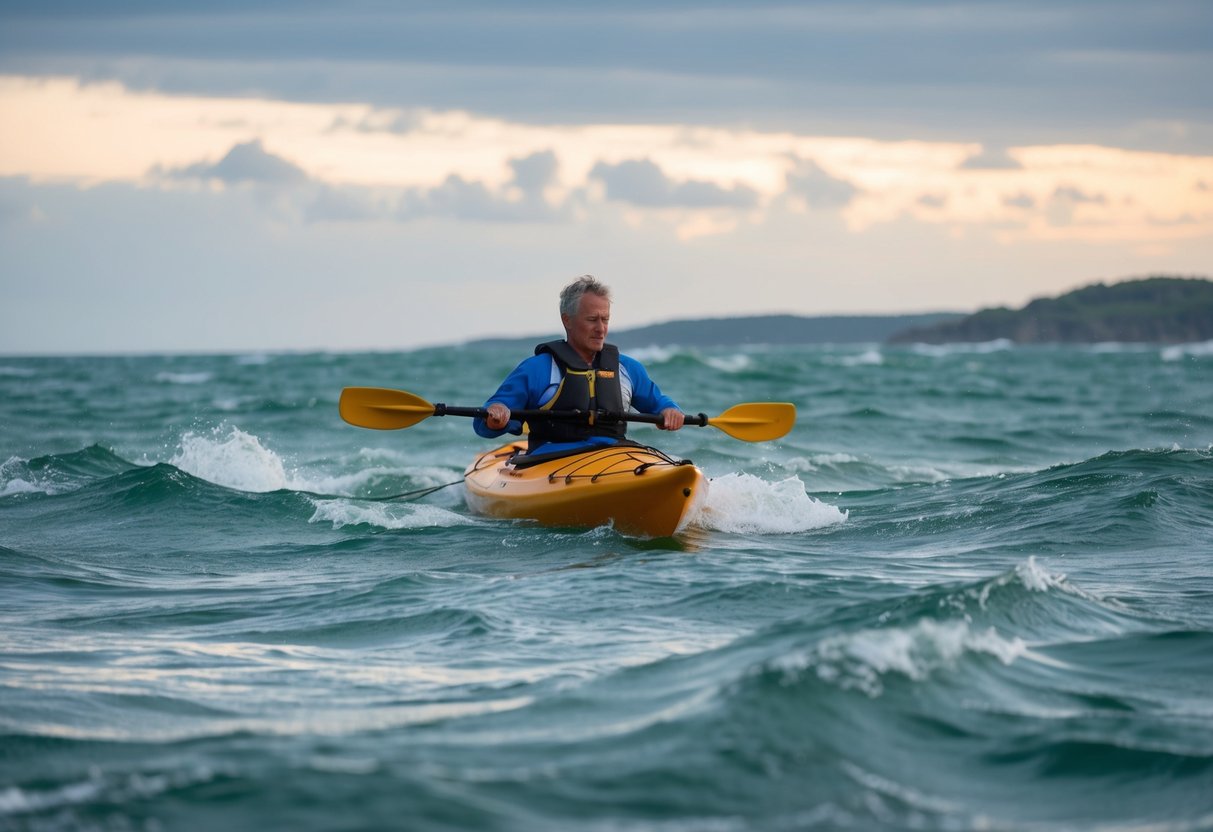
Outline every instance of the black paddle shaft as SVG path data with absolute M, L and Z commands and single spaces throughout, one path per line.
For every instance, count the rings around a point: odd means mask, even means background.
M 539 419 L 553 419 L 579 421 L 589 421 L 589 412 L 577 410 L 560 411 L 538 410 L 511 411 L 510 418 L 518 420 Z M 608 424 L 620 421 L 638 423 L 661 424 L 665 418 L 661 414 L 617 413 L 598 411 L 596 415 L 596 423 Z M 485 419 L 488 414 L 487 409 L 449 406 L 443 403 L 435 403 L 433 416 L 461 416 Z M 703 427 L 709 424 L 709 417 L 705 414 L 701 413 L 697 415 L 686 415 L 685 424 Z

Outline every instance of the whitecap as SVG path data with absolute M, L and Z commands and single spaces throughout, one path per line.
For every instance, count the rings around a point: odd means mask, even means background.
M 1192 358 L 1213 356 L 1213 340 L 1209 341 L 1169 346 L 1162 349 L 1160 356 L 1163 361 L 1172 362 L 1179 361 L 1186 358 Z
M 835 467 L 846 464 L 852 464 L 860 461 L 857 457 L 844 453 L 827 453 L 813 455 L 808 457 L 800 456 L 792 457 L 779 463 L 785 470 L 797 473 L 812 473 L 817 472 L 824 467 Z
M 879 366 L 884 364 L 884 357 L 882 352 L 878 349 L 873 348 L 857 355 L 844 355 L 838 359 L 838 363 L 844 366 L 850 367 L 861 366 Z
M 627 355 L 644 364 L 655 364 L 667 362 L 684 351 L 676 347 L 668 347 L 652 345 L 650 346 L 626 350 Z
M 31 493 L 53 493 L 48 485 L 40 483 L 31 478 L 27 465 L 27 460 L 14 456 L 0 465 L 0 497 Z
M 955 666 L 962 656 L 971 653 L 990 655 L 1006 666 L 1028 653 L 1027 644 L 1018 637 L 1007 639 L 998 634 L 994 628 L 974 629 L 968 622 L 922 619 L 909 626 L 863 630 L 827 637 L 810 650 L 776 661 L 775 668 L 783 671 L 788 681 L 795 681 L 809 668 L 821 680 L 847 690 L 859 690 L 871 697 L 879 696 L 883 691 L 883 678 L 892 673 L 920 682 L 937 671 Z
M 15 366 L 0 366 L 0 376 L 19 377 L 26 378 L 36 376 L 36 371 L 30 368 Z
M 355 495 L 369 486 L 389 479 L 408 480 L 410 490 L 434 488 L 462 481 L 460 476 L 448 469 L 434 466 L 427 467 L 406 466 L 374 466 L 345 474 L 327 475 L 311 474 L 305 479 L 298 477 L 288 483 L 293 490 L 309 491 L 324 494 Z
M 912 352 L 931 357 L 946 357 L 958 354 L 967 354 L 972 353 L 985 354 L 1003 351 L 1011 349 L 1016 345 L 1011 340 L 1003 338 L 985 342 L 966 342 L 943 344 L 933 344 L 917 343 L 911 346 Z
M 689 518 L 688 525 L 714 530 L 742 534 L 783 534 L 809 531 L 843 523 L 847 518 L 847 512 L 813 498 L 806 493 L 803 483 L 796 476 L 772 483 L 750 474 L 728 474 L 711 480 L 706 499 Z
M 205 371 L 196 372 L 178 373 L 164 371 L 156 374 L 155 381 L 165 383 L 179 384 L 186 385 L 207 383 L 213 379 L 213 373 Z
M 977 593 L 977 600 L 981 606 L 985 607 L 992 592 L 996 589 L 1016 582 L 1029 591 L 1045 593 L 1056 590 L 1076 597 L 1098 602 L 1100 599 L 1070 584 L 1065 574 L 1054 573 L 1039 564 L 1033 555 L 1025 561 L 1018 563 L 1013 570 L 984 584 Z
M 312 500 L 315 509 L 309 523 L 330 522 L 335 530 L 348 525 L 365 525 L 394 530 L 475 525 L 478 521 L 452 511 L 428 504 L 369 502 L 344 499 L 330 500 Z
M 288 475 L 281 459 L 277 454 L 263 446 L 258 437 L 231 426 L 224 434 L 222 428 L 217 428 L 207 436 L 190 432 L 183 436 L 177 452 L 170 461 L 172 465 L 192 475 L 218 485 L 249 492 L 269 492 L 289 487 Z
M 721 372 L 733 374 L 745 371 L 753 366 L 753 360 L 750 356 L 743 354 L 735 354 L 730 356 L 716 357 L 708 357 L 704 359 L 705 363 L 709 366 Z

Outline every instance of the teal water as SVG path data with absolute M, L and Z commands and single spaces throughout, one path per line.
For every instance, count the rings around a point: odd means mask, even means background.
M 600 530 L 544 529 L 469 515 L 458 484 L 412 502 L 375 499 L 456 481 L 475 452 L 486 447 L 463 418 L 431 419 L 404 432 L 367 432 L 339 422 L 335 402 L 343 385 L 395 386 L 447 404 L 478 405 L 519 357 L 466 348 L 401 353 L 0 359 L 0 830 L 797 830 L 802 829 L 1213 830 L 1213 347 L 1017 348 L 996 344 L 953 348 L 862 347 L 636 351 L 665 390 L 694 412 L 716 413 L 739 401 L 793 400 L 800 410 L 795 431 L 775 443 L 743 444 L 707 427 L 668 434 L 637 426 L 631 435 L 698 463 L 712 479 L 708 500 L 677 539 L 643 541 Z

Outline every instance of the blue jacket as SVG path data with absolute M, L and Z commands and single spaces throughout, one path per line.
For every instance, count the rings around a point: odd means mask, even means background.
M 525 359 L 510 373 L 497 390 L 484 404 L 486 408 L 493 403 L 501 403 L 513 411 L 539 408 L 553 397 L 560 382 L 560 371 L 549 352 Z M 677 403 L 663 393 L 651 379 L 642 364 L 629 356 L 620 354 L 620 385 L 625 407 L 642 413 L 657 414 L 669 408 L 678 408 Z M 495 431 L 488 428 L 484 420 L 477 418 L 472 421 L 475 432 L 484 438 L 496 438 L 506 433 L 521 435 L 522 421 L 510 420 L 505 429 Z M 609 445 L 618 441 L 617 437 L 592 437 L 584 442 L 572 443 L 548 443 L 532 452 L 552 452 L 588 445 Z

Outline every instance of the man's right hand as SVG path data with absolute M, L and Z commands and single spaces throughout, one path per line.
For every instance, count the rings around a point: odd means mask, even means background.
M 488 407 L 485 422 L 489 429 L 496 430 L 501 430 L 505 429 L 510 419 L 511 410 L 503 404 L 495 402 Z

